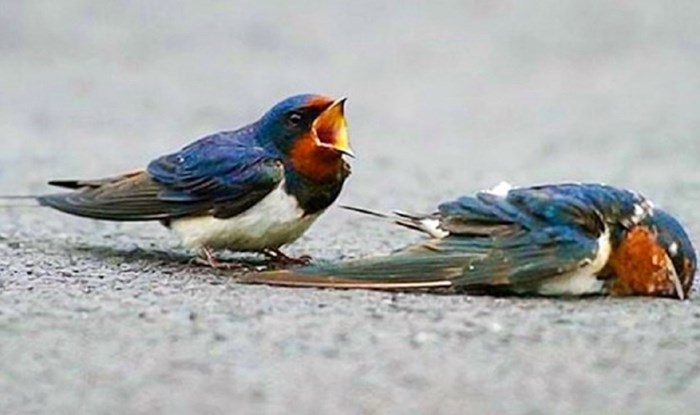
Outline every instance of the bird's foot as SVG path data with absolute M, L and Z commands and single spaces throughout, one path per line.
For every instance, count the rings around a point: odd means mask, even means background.
M 285 254 L 278 249 L 265 249 L 262 253 L 269 259 L 276 264 L 283 266 L 298 265 L 306 265 L 313 261 L 311 257 L 307 255 L 303 255 L 299 257 L 291 257 Z
M 248 270 L 248 265 L 238 262 L 222 262 L 217 259 L 209 248 L 202 248 L 201 255 L 196 257 L 192 258 L 191 263 L 202 266 L 209 267 L 213 269 L 222 270 Z

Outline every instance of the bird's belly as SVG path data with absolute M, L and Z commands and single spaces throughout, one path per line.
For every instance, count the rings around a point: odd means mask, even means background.
M 181 238 L 183 245 L 191 249 L 199 249 L 206 247 L 217 249 L 228 249 L 236 251 L 258 251 L 269 248 L 278 248 L 297 239 L 306 231 L 322 212 L 318 212 L 312 215 L 305 215 L 303 210 L 299 206 L 296 199 L 284 192 L 281 187 L 273 191 L 257 204 L 239 215 L 225 219 L 219 219 L 209 216 L 179 219 L 172 222 L 171 227 Z
M 541 283 L 537 288 L 537 294 L 545 296 L 574 296 L 594 294 L 600 294 L 604 292 L 605 282 L 597 278 L 595 274 L 586 269 L 583 269 L 576 272 L 556 277 L 548 281 Z
M 540 283 L 536 288 L 537 294 L 547 296 L 574 296 L 596 294 L 603 294 L 607 288 L 604 280 L 598 279 L 598 274 L 606 265 L 610 257 L 612 249 L 608 231 L 607 231 L 598 238 L 598 248 L 595 258 L 589 263 L 575 271 L 551 278 Z

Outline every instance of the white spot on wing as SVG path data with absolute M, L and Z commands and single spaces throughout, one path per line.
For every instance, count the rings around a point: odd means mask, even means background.
M 628 226 L 632 225 L 636 225 L 648 217 L 653 216 L 653 206 L 652 202 L 639 196 L 641 199 L 638 203 L 634 203 L 633 212 L 631 216 L 625 220 L 623 220 L 623 223 Z
M 637 224 L 641 222 L 645 216 L 646 216 L 647 212 L 643 205 L 639 204 L 635 204 L 634 206 L 634 210 L 632 218 L 630 219 L 633 224 Z
M 485 193 L 487 193 L 502 197 L 506 197 L 510 191 L 511 190 L 513 189 L 513 186 L 508 183 L 504 181 L 502 181 L 490 189 L 484 190 Z
M 422 219 L 420 221 L 421 229 L 431 235 L 432 237 L 440 239 L 446 237 L 450 233 L 444 230 L 439 227 L 440 221 L 436 219 Z

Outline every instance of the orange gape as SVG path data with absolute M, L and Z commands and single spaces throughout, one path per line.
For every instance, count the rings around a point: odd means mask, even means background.
M 337 180 L 343 161 L 340 153 L 330 148 L 318 146 L 313 136 L 308 134 L 296 142 L 291 151 L 290 158 L 294 169 L 304 176 L 317 183 L 325 183 Z
M 608 265 L 613 272 L 615 278 L 610 287 L 610 295 L 648 295 L 675 296 L 675 288 L 668 274 L 668 268 L 674 264 L 667 264 L 670 260 L 663 249 L 656 241 L 656 237 L 648 228 L 637 226 L 629 231 L 619 245 L 611 254 Z

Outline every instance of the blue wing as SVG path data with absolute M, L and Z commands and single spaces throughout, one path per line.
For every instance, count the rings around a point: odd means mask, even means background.
M 531 230 L 563 224 L 573 226 L 590 235 L 600 234 L 607 223 L 615 223 L 622 222 L 635 215 L 638 208 L 646 203 L 644 198 L 632 192 L 600 184 L 558 184 L 512 189 L 504 198 L 484 191 L 474 196 L 464 196 L 454 201 L 441 204 L 437 216 L 440 220 L 444 229 L 455 234 L 467 234 L 497 226 L 501 229 L 507 227 Z
M 615 215 L 622 217 L 635 211 L 634 204 L 643 199 L 627 191 L 599 185 L 580 185 L 572 184 L 513 189 L 504 197 L 484 192 L 440 205 L 439 212 L 429 218 L 440 220 L 440 227 L 450 233 L 447 237 L 415 245 L 391 255 L 297 268 L 293 270 L 255 274 L 246 278 L 247 282 L 286 285 L 349 288 L 408 289 L 443 288 L 473 292 L 535 292 L 531 288 L 545 280 L 575 271 L 593 261 L 598 253 L 598 239 L 608 227 L 607 223 Z
M 277 156 L 266 149 L 256 145 L 251 139 L 252 130 L 240 130 L 212 135 L 196 142 L 176 153 L 164 156 L 151 162 L 146 170 L 106 179 L 82 181 L 78 180 L 56 181 L 51 184 L 76 190 L 72 192 L 43 196 L 38 199 L 40 203 L 71 214 L 99 219 L 121 221 L 166 220 L 191 215 L 211 214 L 219 218 L 228 218 L 245 211 L 263 198 L 280 184 L 284 176 L 284 168 Z
M 161 201 L 169 203 L 207 207 L 215 217 L 224 218 L 233 216 L 247 209 L 259 201 L 275 188 L 284 178 L 284 169 L 281 160 L 267 149 L 238 140 L 226 140 L 216 136 L 212 136 L 187 147 L 179 152 L 162 157 L 151 162 L 146 171 L 162 188 L 156 197 Z

